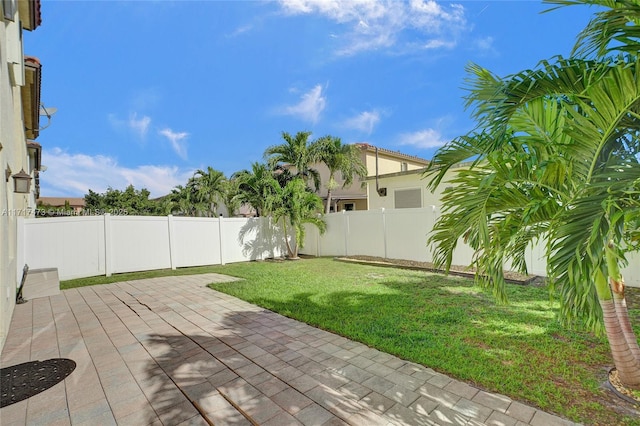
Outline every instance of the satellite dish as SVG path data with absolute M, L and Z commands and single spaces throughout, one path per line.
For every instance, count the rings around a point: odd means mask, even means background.
M 42 104 L 40 104 L 39 113 L 40 116 L 46 116 L 48 120 L 47 124 L 44 126 L 39 128 L 38 131 L 40 131 L 46 129 L 51 123 L 51 117 L 57 112 L 57 108 L 53 107 L 46 107 Z
M 39 115 L 41 116 L 45 116 L 49 118 L 54 115 L 57 111 L 57 107 L 45 107 L 45 106 L 41 104 L 39 110 Z

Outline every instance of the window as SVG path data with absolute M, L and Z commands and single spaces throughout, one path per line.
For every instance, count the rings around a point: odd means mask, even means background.
M 349 211 L 353 211 L 355 208 L 354 203 L 345 203 L 344 206 L 344 210 Z
M 15 9 L 15 5 L 14 0 L 2 0 L 2 6 L 4 18 L 5 19 L 13 21 L 14 19 Z
M 401 165 L 401 171 L 403 172 L 408 171 L 408 163 L 406 162 L 402 162 Z
M 394 206 L 396 209 L 405 208 L 418 208 L 422 207 L 422 192 L 420 188 L 410 189 L 394 190 Z

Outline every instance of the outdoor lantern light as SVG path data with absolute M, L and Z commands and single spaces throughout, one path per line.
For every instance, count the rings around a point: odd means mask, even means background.
M 15 186 L 14 191 L 16 193 L 29 193 L 30 184 L 32 177 L 28 174 L 21 168 L 21 171 L 13 175 L 14 183 Z

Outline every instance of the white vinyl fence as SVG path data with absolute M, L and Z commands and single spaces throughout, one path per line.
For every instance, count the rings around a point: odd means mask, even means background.
M 23 265 L 28 264 L 30 269 L 57 268 L 60 280 L 117 273 L 181 267 L 211 265 L 279 257 L 286 253 L 283 235 L 280 229 L 272 224 L 269 218 L 201 218 L 142 216 L 77 216 L 54 218 L 20 219 L 18 226 L 18 276 L 20 281 Z
M 361 255 L 426 262 L 432 262 L 432 253 L 426 244 L 427 236 L 433 227 L 439 214 L 435 205 L 424 208 L 354 211 L 345 211 L 325 216 L 328 231 L 321 236 L 314 226 L 307 227 L 304 247 L 300 253 L 315 256 L 350 256 Z M 529 273 L 542 276 L 546 275 L 546 264 L 542 244 L 527 250 L 527 267 Z M 640 253 L 636 252 L 628 256 L 629 264 L 622 272 L 628 286 L 640 287 Z M 470 264 L 473 254 L 473 250 L 461 242 L 454 253 L 452 264 L 466 266 Z
M 158 269 L 221 264 L 280 257 L 287 253 L 282 230 L 267 218 L 203 218 L 106 215 L 102 216 L 19 219 L 17 273 L 20 282 L 23 265 L 28 264 L 30 269 L 57 268 L 61 280 L 100 275 Z M 365 255 L 385 258 L 432 262 L 431 252 L 426 245 L 427 236 L 433 227 L 439 213 L 433 205 L 426 208 L 342 212 L 326 215 L 327 232 L 321 236 L 313 225 L 306 228 L 305 244 L 300 253 L 315 256 L 334 256 Z M 527 264 L 530 274 L 545 275 L 544 248 L 537 246 L 527 252 Z M 629 259 L 629 264 L 623 271 L 627 285 L 640 287 L 640 253 L 634 253 Z M 471 261 L 474 250 L 461 243 L 453 256 L 453 265 L 468 265 Z

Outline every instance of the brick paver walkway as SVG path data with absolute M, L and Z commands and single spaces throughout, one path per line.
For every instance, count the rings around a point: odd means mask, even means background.
M 562 425 L 571 423 L 500 395 L 488 393 L 423 367 L 209 289 L 207 283 L 233 279 L 219 274 L 158 278 L 66 290 L 57 296 L 32 300 L 16 307 L 8 337 L 0 361 L 3 367 L 30 361 L 61 357 L 75 360 L 77 369 L 61 383 L 31 398 L 0 409 L 0 424 L 7 425 L 225 425 L 446 425 Z

